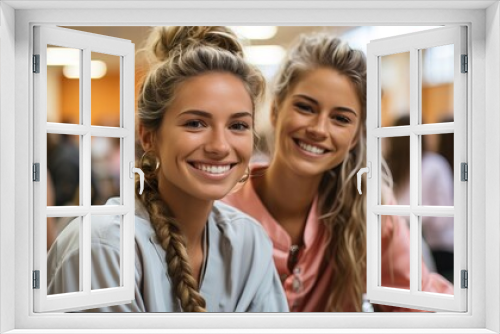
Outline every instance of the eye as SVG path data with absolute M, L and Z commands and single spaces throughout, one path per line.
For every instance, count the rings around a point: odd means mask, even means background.
M 334 115 L 333 114 L 332 119 L 343 124 L 348 124 L 352 121 L 349 118 L 342 115 Z
M 298 103 L 295 103 L 295 107 L 300 111 L 303 112 L 310 113 L 314 112 L 313 107 L 308 104 L 300 102 L 296 102 Z
M 241 131 L 245 131 L 249 129 L 250 129 L 250 125 L 244 122 L 237 122 L 230 125 L 230 127 L 231 130 Z
M 200 120 L 189 120 L 184 123 L 184 127 L 190 128 L 194 128 L 196 129 L 201 128 L 207 126 Z

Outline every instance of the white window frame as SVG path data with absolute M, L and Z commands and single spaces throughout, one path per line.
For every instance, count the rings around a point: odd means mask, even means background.
M 460 280 L 461 270 L 467 270 L 466 234 L 467 194 L 467 182 L 461 181 L 460 164 L 467 163 L 466 117 L 467 113 L 467 73 L 461 72 L 461 55 L 467 55 L 466 26 L 448 26 L 371 41 L 367 48 L 367 163 L 371 168 L 371 177 L 367 179 L 367 296 L 372 303 L 423 309 L 431 311 L 454 311 L 463 312 L 467 310 L 467 290 L 462 288 Z M 453 217 L 454 261 L 453 268 L 455 284 L 452 295 L 431 293 L 422 291 L 422 229 L 421 216 L 442 216 Z M 422 95 L 421 91 L 422 67 L 422 50 L 444 45 L 452 45 L 454 50 L 453 61 L 453 102 L 454 121 L 449 123 L 422 124 Z M 454 204 L 450 206 L 424 206 L 420 204 L 422 199 L 421 148 L 421 135 L 449 133 L 454 134 Z M 410 289 L 398 289 L 382 286 L 381 235 L 381 215 L 408 216 L 410 233 Z M 410 90 L 409 107 L 410 124 L 406 126 L 398 126 L 382 127 L 381 86 L 382 57 L 406 52 L 409 56 L 409 86 Z M 382 198 L 381 160 L 382 156 L 381 143 L 383 138 L 407 136 L 410 143 L 410 161 L 409 165 L 410 185 L 410 205 L 384 205 Z
M 39 164 L 39 181 L 33 184 L 34 215 L 33 213 L 34 249 L 33 269 L 39 272 L 38 289 L 34 289 L 34 312 L 70 311 L 128 303 L 134 299 L 135 279 L 135 191 L 133 170 L 135 163 L 135 130 L 134 95 L 135 47 L 130 41 L 57 27 L 41 25 L 33 28 L 34 53 L 39 56 L 39 71 L 32 76 L 34 88 L 33 102 L 34 118 L 34 162 Z M 80 106 L 80 119 L 78 124 L 71 124 L 47 122 L 47 48 L 53 45 L 80 50 Z M 48 295 L 47 246 L 47 217 L 75 217 L 79 218 L 79 282 L 80 288 L 77 292 Z M 47 206 L 47 137 L 48 133 L 53 133 L 79 136 L 79 166 L 80 202 L 78 206 Z M 91 220 L 93 215 L 121 215 L 120 230 L 120 286 L 104 289 L 92 289 L 91 282 L 91 232 Z M 115 127 L 96 126 L 91 124 L 91 52 L 118 56 L 120 64 L 120 124 Z M 91 140 L 93 136 L 115 138 L 120 139 L 120 205 L 91 205 Z M 53 180 L 58 175 L 52 175 Z
M 500 290 L 498 284 L 500 277 L 499 247 L 500 195 L 500 153 L 497 148 L 500 144 L 500 114 L 500 64 L 500 12 L 497 1 L 434 1 L 430 2 L 340 1 L 312 1 L 198 2 L 111 2 L 105 1 L 71 2 L 31 1 L 22 2 L 6 0 L 1 3 L 1 21 L 0 136 L 0 333 L 41 333 L 43 328 L 50 328 L 53 334 L 58 329 L 65 333 L 71 332 L 68 328 L 90 328 L 88 332 L 97 333 L 123 329 L 138 328 L 141 320 L 145 327 L 134 332 L 145 333 L 147 326 L 171 333 L 177 328 L 191 328 L 190 332 L 202 332 L 208 327 L 214 332 L 234 332 L 234 328 L 252 328 L 255 333 L 283 332 L 283 328 L 301 328 L 297 332 L 345 332 L 346 328 L 352 333 L 441 333 L 460 332 L 469 333 L 494 333 L 500 331 Z M 469 85 L 468 100 L 469 167 L 470 187 L 468 195 L 471 200 L 468 212 L 470 242 L 468 248 L 469 287 L 468 291 L 469 309 L 467 313 L 405 314 L 382 313 L 376 314 L 230 314 L 225 315 L 205 314 L 196 316 L 185 314 L 79 314 L 33 314 L 32 309 L 31 271 L 33 262 L 28 260 L 32 243 L 31 233 L 32 211 L 25 209 L 33 206 L 28 197 L 32 190 L 31 176 L 32 136 L 30 73 L 31 32 L 33 24 L 82 25 L 198 25 L 202 24 L 247 25 L 413 25 L 466 24 L 469 29 Z M 140 7 L 151 9 L 136 10 Z

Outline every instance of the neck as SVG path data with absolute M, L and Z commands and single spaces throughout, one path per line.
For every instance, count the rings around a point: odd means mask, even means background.
M 197 249 L 201 246 L 203 233 L 207 220 L 213 205 L 213 200 L 203 200 L 195 198 L 181 190 L 172 184 L 165 185 L 166 182 L 161 182 L 162 178 L 159 181 L 159 190 L 161 198 L 167 203 L 169 209 L 179 224 L 180 229 L 186 239 L 187 247 L 189 253 L 193 250 Z
M 279 160 L 273 159 L 270 164 L 263 178 L 255 184 L 256 191 L 261 200 L 271 214 L 279 224 L 283 226 L 292 237 L 292 241 L 297 240 L 302 240 L 302 235 L 292 235 L 291 231 L 299 231 L 303 234 L 305 223 L 313 201 L 317 194 L 322 175 L 307 177 L 295 173 Z M 289 226 L 291 224 L 296 226 Z

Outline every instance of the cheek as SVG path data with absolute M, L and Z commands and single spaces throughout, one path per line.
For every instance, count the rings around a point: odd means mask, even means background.
M 346 149 L 350 151 L 356 144 L 357 128 L 346 131 L 344 138 L 345 140 L 344 145 Z
M 251 157 L 253 153 L 254 143 L 254 138 L 253 134 L 247 134 L 249 135 L 239 136 L 234 136 L 234 137 L 230 139 L 234 150 L 235 150 L 242 160 L 250 160 Z
M 297 130 L 303 126 L 305 122 L 301 118 L 301 117 L 292 113 L 287 113 L 285 116 L 285 114 L 280 117 L 279 121 L 275 129 L 278 134 L 285 136 Z

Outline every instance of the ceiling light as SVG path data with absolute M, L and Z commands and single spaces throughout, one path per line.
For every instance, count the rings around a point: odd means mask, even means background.
M 269 39 L 275 36 L 277 32 L 277 26 L 232 26 L 230 27 L 237 35 L 247 39 L 261 40 L 265 39 Z
M 260 45 L 256 46 L 248 46 L 244 48 L 245 58 L 251 63 L 257 65 L 275 65 L 280 64 L 285 55 L 285 50 L 283 47 L 276 45 Z
M 98 60 L 91 60 L 91 79 L 99 79 L 105 76 L 106 72 L 107 72 L 107 68 L 106 64 L 102 61 Z M 71 79 L 76 79 L 80 78 L 80 69 L 78 65 L 67 65 L 63 67 L 63 74 L 66 78 Z

